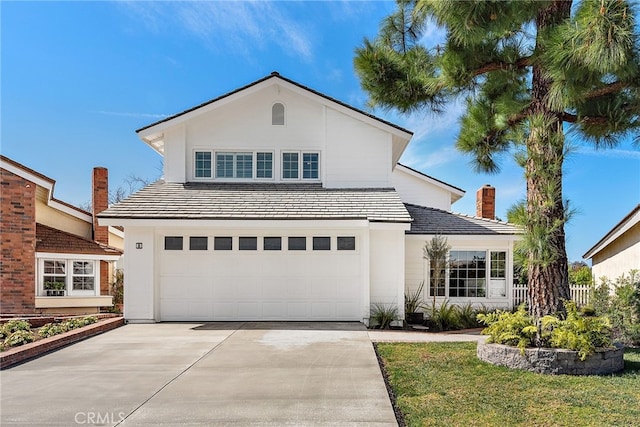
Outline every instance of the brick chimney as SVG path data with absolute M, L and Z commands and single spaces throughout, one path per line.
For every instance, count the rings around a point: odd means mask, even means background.
M 103 167 L 95 167 L 93 170 L 92 193 L 93 228 L 93 239 L 99 243 L 108 244 L 108 226 L 99 226 L 98 223 L 97 215 L 108 208 L 108 170 Z
M 490 185 L 486 184 L 477 191 L 476 196 L 476 216 L 482 218 L 490 219 L 495 220 L 495 188 Z

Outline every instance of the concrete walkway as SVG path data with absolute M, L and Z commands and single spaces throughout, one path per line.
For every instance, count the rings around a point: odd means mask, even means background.
M 172 426 L 251 425 L 396 426 L 396 421 L 371 343 L 370 333 L 359 323 L 250 323 L 176 324 L 164 323 L 148 325 L 129 325 L 87 340 L 16 367 L 1 372 L 1 426 L 71 426 L 75 425 Z

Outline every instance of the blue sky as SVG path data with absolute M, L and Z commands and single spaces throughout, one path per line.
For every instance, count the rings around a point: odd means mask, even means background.
M 257 80 L 273 71 L 361 109 L 366 109 L 367 94 L 363 92 L 353 68 L 354 49 L 361 44 L 364 37 L 375 37 L 381 19 L 395 9 L 392 1 L 228 2 L 4 2 L 0 2 L 1 28 L 1 153 L 56 180 L 55 197 L 73 204 L 85 204 L 90 198 L 91 169 L 95 166 L 109 167 L 111 188 L 121 185 L 130 174 L 150 179 L 161 176 L 161 157 L 138 139 L 134 130 Z M 613 149 L 597 151 L 571 136 L 575 148 L 565 167 L 564 195 L 578 212 L 566 229 L 569 261 L 577 260 L 640 201 L 640 151 L 628 141 Z M 497 188 L 497 216 L 505 218 L 508 207 L 526 195 L 522 171 L 508 156 L 502 160 L 502 171 L 496 175 L 474 173 L 468 158 L 457 152 L 454 146 L 461 106 L 452 105 L 444 115 L 435 116 L 428 112 L 404 116 L 385 111 L 370 112 L 412 130 L 415 135 L 401 162 L 467 191 L 467 195 L 452 207 L 455 212 L 475 214 L 475 191 L 487 182 Z M 432 28 L 424 39 L 436 40 L 440 33 Z

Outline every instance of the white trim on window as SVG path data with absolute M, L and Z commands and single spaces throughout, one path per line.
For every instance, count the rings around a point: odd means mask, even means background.
M 68 258 L 62 258 L 62 256 L 51 257 L 47 256 L 41 258 L 37 256 L 36 271 L 37 283 L 36 296 L 100 296 L 100 268 L 99 259 L 95 259 L 81 258 L 79 255 L 67 254 Z M 63 295 L 47 295 L 45 288 L 45 276 L 51 278 L 64 277 L 65 286 Z M 90 278 L 92 278 L 93 285 L 93 289 L 74 289 L 73 283 L 74 277 L 78 278 L 83 277 L 86 285 L 91 282 Z M 52 262 L 65 264 L 63 270 L 52 273 L 45 272 L 45 264 Z M 89 263 L 91 272 L 74 272 L 74 262 L 81 263 Z
M 321 168 L 321 152 L 318 150 L 281 150 L 280 157 L 280 176 L 283 181 L 320 181 L 322 175 Z M 297 177 L 285 177 L 285 160 L 284 158 L 286 154 L 297 154 Z M 306 178 L 304 177 L 306 164 L 315 164 L 315 168 L 312 169 L 315 171 L 314 177 Z M 317 157 L 309 163 L 309 161 L 305 162 L 305 156 L 309 156 L 309 155 Z

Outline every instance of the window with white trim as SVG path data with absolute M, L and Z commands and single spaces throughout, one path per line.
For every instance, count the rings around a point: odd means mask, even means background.
M 73 266 L 72 271 L 72 291 L 95 291 L 95 274 L 94 269 L 95 265 L 95 261 L 72 261 Z
M 76 296 L 83 295 L 95 296 L 99 295 L 99 269 L 97 260 L 57 259 L 39 259 L 39 296 Z
M 209 151 L 196 151 L 194 157 L 195 155 L 195 163 L 194 174 L 196 178 L 212 178 L 212 153 Z
M 319 175 L 319 153 L 303 153 L 302 157 L 302 161 L 303 179 L 318 179 Z
M 296 152 L 288 151 L 282 153 L 282 178 L 286 180 L 293 179 L 315 180 L 319 179 L 319 152 Z
M 273 178 L 273 153 L 269 152 L 256 152 L 256 178 L 261 179 L 269 179 Z
M 216 160 L 216 178 L 230 178 L 249 179 L 253 178 L 253 153 L 249 152 L 236 152 L 232 153 L 224 152 L 218 152 L 215 154 Z
M 299 153 L 295 152 L 286 152 L 282 154 L 282 179 L 298 179 L 299 175 Z
M 450 250 L 447 262 L 437 262 L 433 260 L 428 260 L 429 272 L 429 295 L 433 296 L 453 298 L 473 298 L 506 297 L 507 251 L 467 250 Z

